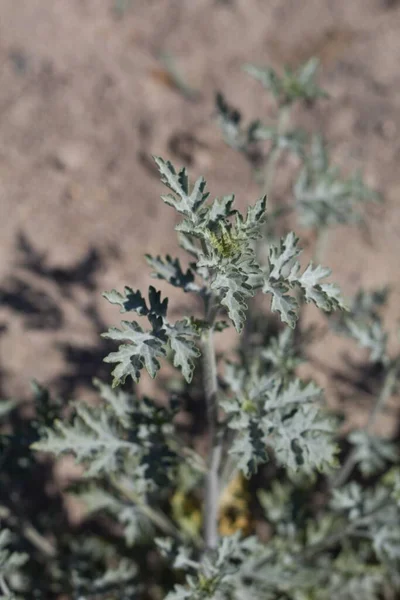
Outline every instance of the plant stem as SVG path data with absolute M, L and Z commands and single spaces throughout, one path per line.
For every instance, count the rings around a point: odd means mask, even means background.
M 398 373 L 397 364 L 395 363 L 388 368 L 381 391 L 373 408 L 369 416 L 366 428 L 366 431 L 369 433 L 372 429 L 380 412 L 382 411 L 387 401 L 393 394 L 397 378 Z
M 216 360 L 213 336 L 213 329 L 211 323 L 209 329 L 204 333 L 202 341 L 202 358 L 204 390 L 207 408 L 207 415 L 210 443 L 208 466 L 208 471 L 206 477 L 206 482 L 204 512 L 204 538 L 206 549 L 212 549 L 216 547 L 218 543 L 218 515 L 219 489 L 219 470 L 222 453 L 222 443 L 221 436 L 218 425 L 218 412 L 217 393 L 218 389 Z
M 11 596 L 10 590 L 8 587 L 4 578 L 4 576 L 0 576 L 0 589 L 3 595 L 8 598 L 9 597 Z
M 387 401 L 393 393 L 397 377 L 397 363 L 388 368 L 382 387 L 374 406 L 370 413 L 365 429 L 366 433 L 370 433 L 374 425 L 379 414 L 383 409 Z M 354 447 L 349 454 L 338 474 L 333 479 L 331 483 L 331 487 L 340 487 L 346 482 L 356 463 L 357 451 L 356 447 Z
M 23 536 L 36 548 L 47 557 L 52 558 L 57 555 L 57 551 L 51 542 L 47 539 L 27 520 L 22 520 L 22 522 L 18 523 L 18 517 L 12 513 L 12 512 L 8 507 L 1 505 L 0 508 L 0 518 L 10 522 L 14 526 L 19 526 Z
M 280 149 L 278 144 L 276 144 L 269 153 L 265 166 L 263 186 L 263 195 L 269 195 L 273 183 L 276 164 L 280 154 Z M 285 105 L 280 107 L 279 108 L 277 127 L 276 131 L 278 138 L 285 131 L 289 119 L 290 107 Z
M 237 464 L 237 460 L 231 455 L 233 454 L 228 454 L 225 461 L 225 465 L 223 467 L 221 477 L 221 489 L 225 489 L 234 478 L 238 471 Z M 236 431 L 230 440 L 229 447 L 231 447 L 235 438 L 237 434 L 236 435 Z
M 143 501 L 135 492 L 127 488 L 119 481 L 115 477 L 111 477 L 111 482 L 114 488 L 120 492 L 127 499 L 138 507 L 143 514 L 149 518 L 163 533 L 172 537 L 182 542 L 182 537 L 179 531 L 166 515 L 154 509 Z
M 317 230 L 317 234 L 316 239 L 313 258 L 315 263 L 318 264 L 322 262 L 326 250 L 328 239 L 328 229 L 325 227 Z

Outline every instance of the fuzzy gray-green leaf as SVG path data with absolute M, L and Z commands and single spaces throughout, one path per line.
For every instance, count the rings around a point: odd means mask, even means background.
M 159 157 L 153 157 L 161 174 L 161 181 L 175 193 L 179 197 L 178 201 L 175 196 L 169 194 L 161 197 L 168 204 L 174 207 L 178 212 L 183 214 L 193 220 L 195 219 L 195 214 L 206 200 L 209 194 L 205 192 L 206 181 L 201 176 L 195 183 L 191 191 L 189 191 L 189 186 L 185 168 L 178 172 L 169 161 L 165 161 Z
M 294 328 L 298 319 L 299 304 L 295 298 L 289 294 L 289 287 L 283 283 L 271 281 L 270 280 L 265 282 L 263 289 L 263 293 L 268 293 L 272 295 L 271 308 L 272 312 L 277 312 L 280 314 L 281 320 L 292 328 Z
M 306 302 L 312 302 L 327 313 L 339 308 L 345 310 L 347 308 L 340 294 L 339 288 L 334 284 L 322 281 L 330 274 L 330 270 L 319 265 L 315 267 L 310 263 L 301 275 L 301 265 L 297 259 L 301 251 L 298 247 L 298 239 L 294 233 L 289 233 L 286 237 L 281 239 L 279 245 L 271 245 L 269 252 L 269 269 L 264 278 L 263 292 L 272 294 L 271 310 L 279 312 L 283 321 L 293 328 L 297 321 L 300 307 L 297 301 L 289 292 L 293 289 L 298 289 L 302 291 Z
M 336 429 L 335 423 L 328 417 L 323 415 L 316 406 L 300 406 L 297 411 L 289 418 L 277 411 L 272 415 L 267 415 L 264 421 L 264 426 L 271 431 L 269 439 L 278 461 L 292 471 L 302 470 L 308 472 L 317 469 L 322 471 L 336 465 L 337 446 L 332 441 L 333 435 Z
M 167 281 L 173 286 L 182 288 L 185 292 L 192 291 L 197 291 L 200 289 L 194 282 L 195 277 L 193 271 L 189 268 L 184 272 L 181 267 L 179 259 L 172 259 L 170 255 L 166 255 L 164 261 L 160 256 L 154 257 L 146 253 L 146 259 L 148 263 L 154 270 L 153 276 Z
M 184 377 L 188 383 L 192 380 L 193 373 L 195 366 L 195 359 L 200 356 L 200 352 L 195 343 L 194 340 L 198 336 L 196 332 L 189 322 L 181 320 L 183 321 L 178 321 L 173 325 L 166 325 L 166 329 L 169 343 L 174 355 L 174 366 L 180 368 Z
M 121 308 L 120 312 L 122 313 L 130 311 L 134 311 L 140 316 L 148 314 L 148 309 L 144 298 L 139 290 L 135 291 L 127 285 L 124 289 L 124 294 L 119 293 L 118 291 L 114 289 L 109 292 L 104 292 L 103 295 L 111 304 L 118 304 Z
M 33 444 L 32 449 L 52 453 L 57 456 L 67 453 L 75 455 L 77 463 L 84 463 L 87 467 L 85 473 L 88 478 L 99 475 L 107 475 L 117 471 L 120 467 L 121 461 L 125 455 L 134 455 L 138 450 L 137 445 L 126 441 L 121 437 L 121 433 L 116 426 L 111 417 L 98 407 L 91 407 L 79 403 L 76 407 L 76 415 L 72 424 L 55 421 L 53 428 L 46 428 L 40 441 Z
M 113 372 L 114 379 L 113 387 L 125 381 L 127 376 L 130 375 L 135 382 L 139 381 L 141 370 L 145 367 L 150 376 L 154 378 L 160 368 L 159 358 L 166 356 L 166 351 L 164 347 L 164 341 L 153 333 L 144 331 L 136 322 L 121 321 L 122 329 L 112 328 L 106 333 L 101 335 L 106 338 L 118 341 L 128 341 L 131 343 L 120 345 L 119 351 L 110 353 L 104 360 L 110 363 L 118 363 Z

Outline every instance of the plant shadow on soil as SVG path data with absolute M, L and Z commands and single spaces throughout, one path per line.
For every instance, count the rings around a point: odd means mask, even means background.
M 21 319 L 24 331 L 35 330 L 49 332 L 49 341 L 62 355 L 65 366 L 63 373 L 46 382 L 46 388 L 33 381 L 33 399 L 19 401 L 16 406 L 3 415 L 0 440 L 0 517 L 3 524 L 16 534 L 15 550 L 29 553 L 30 557 L 26 571 L 30 588 L 28 599 L 47 598 L 55 600 L 67 592 L 74 571 L 85 579 L 86 571 L 90 580 L 94 573 L 89 569 L 90 557 L 84 548 L 87 538 L 96 538 L 99 544 L 117 547 L 121 556 L 131 557 L 138 566 L 143 577 L 150 583 L 154 575 L 154 565 L 150 565 L 148 553 L 141 547 L 129 548 L 107 519 L 93 516 L 76 525 L 72 524 L 64 493 L 54 481 L 53 461 L 31 452 L 30 445 L 37 440 L 40 425 L 50 425 L 53 419 L 62 416 L 65 404 L 80 388 L 92 389 L 92 379 L 97 377 L 105 381 L 109 380 L 109 366 L 102 361 L 112 348 L 110 343 L 99 336 L 107 327 L 94 303 L 90 300 L 82 306 L 82 289 L 90 299 L 98 288 L 96 277 L 102 268 L 104 258 L 97 249 L 91 247 L 81 259 L 66 267 L 52 266 L 46 255 L 39 252 L 22 231 L 17 238 L 17 251 L 11 274 L 0 285 L 0 300 L 6 311 L 6 317 L 0 325 L 0 335 L 7 332 L 7 317 Z M 96 336 L 96 343 L 86 345 L 54 340 L 54 334 L 68 328 L 68 315 L 65 309 L 71 306 L 83 314 Z M 54 559 L 48 554 L 45 543 L 50 543 L 58 554 Z M 159 564 L 160 578 L 168 581 L 169 574 Z M 7 372 L 0 371 L 0 384 L 6 380 Z M 101 575 L 102 564 L 99 559 L 97 566 Z M 72 550 L 69 542 L 73 539 L 75 544 Z M 118 252 L 112 247 L 112 255 Z M 57 391 L 57 398 L 51 396 Z
M 65 367 L 62 374 L 56 376 L 50 381 L 46 382 L 50 389 L 55 390 L 64 398 L 72 397 L 78 389 L 84 387 L 91 388 L 93 377 L 107 378 L 110 369 L 102 362 L 112 346 L 101 335 L 107 328 L 92 297 L 97 290 L 96 277 L 103 267 L 104 257 L 96 248 L 89 248 L 86 254 L 70 266 L 52 266 L 45 253 L 40 253 L 24 233 L 20 232 L 17 239 L 17 256 L 11 273 L 0 286 L 0 301 L 12 318 L 16 317 L 22 320 L 23 329 L 54 333 L 68 331 L 68 311 L 74 310 L 83 316 L 89 328 L 96 333 L 96 341 L 92 344 L 80 344 L 64 340 L 58 336 L 53 341 L 49 335 L 49 341 L 62 356 Z M 115 248 L 110 248 L 114 257 L 117 253 Z M 82 302 L 83 295 L 87 295 L 88 301 Z M 2 326 L 7 327 L 7 322 Z

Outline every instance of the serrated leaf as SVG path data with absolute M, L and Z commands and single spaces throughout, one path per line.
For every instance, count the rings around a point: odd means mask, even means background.
M 337 449 L 333 441 L 335 426 L 333 419 L 324 413 L 317 404 L 321 396 L 321 389 L 313 382 L 305 383 L 297 378 L 285 383 L 282 379 L 260 375 L 255 371 L 248 374 L 243 370 L 232 364 L 227 367 L 225 378 L 232 390 L 233 396 L 227 395 L 220 400 L 220 405 L 228 416 L 227 425 L 237 433 L 232 451 L 237 457 L 241 467 L 246 475 L 255 470 L 258 464 L 267 459 L 267 446 L 273 450 L 279 462 L 291 470 L 309 473 L 316 469 L 325 470 L 335 464 L 335 456 Z
M 195 220 L 195 215 L 198 210 L 206 200 L 209 194 L 205 192 L 206 181 L 201 177 L 196 181 L 190 193 L 186 171 L 183 167 L 178 173 L 169 161 L 165 161 L 159 157 L 153 157 L 161 174 L 161 181 L 175 193 L 180 199 L 178 200 L 170 194 L 161 197 L 168 204 L 174 207 L 178 212 L 187 216 L 192 220 Z
M 42 439 L 31 446 L 35 450 L 52 453 L 58 456 L 66 453 L 73 454 L 76 458 L 77 463 L 83 463 L 88 466 L 85 473 L 88 478 L 99 475 L 106 475 L 118 471 L 121 465 L 121 460 L 126 456 L 133 455 L 138 452 L 138 446 L 120 438 L 121 433 L 116 427 L 109 415 L 100 409 L 78 404 L 76 408 L 76 415 L 72 424 L 55 421 L 53 428 L 46 428 L 43 432 Z
M 228 453 L 232 455 L 237 459 L 237 467 L 244 475 L 247 478 L 256 473 L 259 465 L 268 462 L 268 455 L 264 438 L 265 436 L 263 431 L 255 420 L 251 419 L 246 430 L 241 432 L 235 439 Z
M 130 394 L 120 389 L 115 389 L 96 378 L 93 378 L 93 385 L 99 390 L 101 398 L 105 401 L 122 425 L 125 427 L 129 426 L 130 420 L 134 411 L 132 394 Z
M 265 221 L 265 215 L 267 199 L 266 195 L 259 198 L 255 205 L 248 206 L 245 219 L 238 212 L 236 216 L 236 228 L 242 237 L 248 239 L 258 239 L 261 235 L 261 226 Z
M 330 312 L 338 308 L 345 309 L 346 307 L 341 297 L 339 287 L 333 284 L 322 283 L 320 282 L 331 274 L 331 270 L 320 265 L 314 267 L 311 262 L 301 276 L 296 279 L 304 294 L 306 302 L 312 302 L 318 307 L 326 312 Z
M 358 342 L 361 347 L 369 350 L 371 354 L 370 357 L 372 362 L 378 362 L 385 359 L 388 339 L 388 334 L 383 329 L 381 321 L 375 321 L 371 323 L 364 323 L 349 319 L 346 323 L 349 334 Z
M 238 211 L 231 209 L 236 197 L 232 194 L 219 198 L 215 198 L 209 207 L 206 217 L 208 223 L 217 223 L 221 220 L 235 214 Z
M 298 100 L 309 102 L 313 101 L 319 98 L 327 96 L 326 92 L 317 86 L 315 82 L 315 77 L 319 61 L 315 58 L 311 58 L 304 64 L 294 71 L 286 67 L 280 76 L 271 68 L 260 68 L 254 65 L 245 65 L 245 71 L 261 83 L 265 89 L 270 90 L 280 105 L 289 105 Z
M 310 472 L 314 469 L 323 470 L 336 464 L 335 456 L 338 450 L 332 439 L 335 429 L 332 420 L 322 414 L 315 406 L 307 405 L 301 405 L 290 418 L 277 412 L 272 415 L 268 414 L 264 419 L 263 425 L 266 429 L 270 429 L 269 442 L 279 462 L 291 470 L 295 472 L 301 469 L 306 472 Z
M 242 330 L 246 316 L 245 312 L 247 308 L 246 299 L 254 295 L 254 293 L 251 288 L 247 283 L 247 277 L 243 276 L 239 270 L 231 267 L 224 272 L 217 273 L 211 285 L 212 289 L 219 294 L 220 298 L 221 304 L 227 308 L 228 314 L 238 332 Z
M 277 281 L 283 278 L 285 279 L 289 277 L 293 267 L 296 263 L 296 259 L 301 251 L 297 246 L 299 239 L 292 231 L 286 237 L 281 239 L 279 246 L 271 245 L 269 253 L 269 262 L 270 264 L 269 279 Z
M 149 311 L 147 307 L 146 302 L 139 290 L 135 291 L 131 288 L 126 286 L 124 289 L 124 294 L 119 293 L 118 291 L 114 289 L 109 292 L 105 292 L 102 294 L 111 304 L 118 304 L 121 308 L 120 312 L 122 313 L 130 311 L 135 311 L 139 316 L 147 315 Z
M 265 394 L 266 398 L 264 406 L 264 410 L 267 412 L 278 409 L 283 410 L 288 407 L 292 408 L 297 405 L 303 404 L 301 405 L 312 403 L 321 397 L 322 390 L 312 381 L 305 383 L 299 379 L 294 379 L 285 386 L 282 386 L 279 380 L 276 381 L 275 385 L 268 390 Z
M 298 318 L 299 305 L 296 299 L 288 294 L 289 287 L 283 283 L 277 283 L 269 281 L 266 281 L 263 288 L 263 293 L 269 293 L 272 295 L 271 308 L 272 312 L 277 312 L 280 314 L 281 320 L 293 329 L 296 325 Z
M 242 152 L 246 152 L 248 142 L 250 141 L 249 136 L 250 131 L 246 132 L 242 131 L 241 124 L 241 114 L 237 109 L 230 106 L 221 92 L 217 92 L 215 99 L 215 106 L 218 117 L 218 122 L 221 128 L 224 140 L 232 148 Z
M 137 575 L 137 569 L 136 565 L 132 564 L 132 561 L 128 559 L 121 559 L 116 567 L 114 566 L 106 571 L 102 576 L 96 579 L 92 588 L 92 593 L 102 593 L 107 592 L 114 587 L 125 586 Z
M 368 202 L 376 202 L 380 200 L 379 195 L 368 187 L 363 181 L 359 172 L 346 179 L 342 178 L 338 168 L 330 164 L 326 147 L 321 136 L 313 136 L 310 153 L 293 187 L 294 194 L 301 221 L 304 226 L 313 227 L 317 229 L 340 224 L 350 224 L 359 222 L 361 217 L 357 207 Z
M 174 358 L 174 365 L 180 367 L 187 381 L 191 381 L 194 365 L 193 359 L 198 356 L 198 351 L 195 346 L 193 339 L 198 335 L 194 328 L 190 326 L 189 322 L 179 321 L 173 325 L 169 323 L 166 318 L 168 299 L 161 300 L 161 292 L 150 286 L 149 291 L 149 309 L 146 305 L 146 316 L 152 327 L 151 331 L 144 331 L 137 322 L 121 321 L 122 329 L 112 328 L 101 335 L 106 338 L 118 341 L 126 341 L 131 343 L 120 345 L 118 351 L 110 353 L 103 361 L 117 364 L 112 373 L 114 377 L 113 388 L 125 381 L 127 376 L 131 376 L 135 383 L 139 381 L 141 370 L 145 367 L 151 378 L 155 377 L 160 367 L 159 359 L 166 356 L 168 344 L 172 350 Z M 124 303 L 124 298 L 120 295 L 113 298 L 119 303 Z
M 145 367 L 150 376 L 154 378 L 160 368 L 160 363 L 158 359 L 163 357 L 167 354 L 164 345 L 165 340 L 155 335 L 151 332 L 146 332 L 135 322 L 121 321 L 122 329 L 112 328 L 107 332 L 102 334 L 103 337 L 118 341 L 124 340 L 131 342 L 120 346 L 118 351 L 110 353 L 103 361 L 110 363 L 118 363 L 112 373 L 114 377 L 113 383 L 113 387 L 125 382 L 127 376 L 131 376 L 135 383 L 139 381 L 141 369 Z
M 278 480 L 273 480 L 268 491 L 264 489 L 258 490 L 257 497 L 265 513 L 266 519 L 275 524 L 283 523 L 291 518 L 291 511 L 292 509 L 290 500 L 291 492 L 291 486 L 287 483 L 282 483 Z
M 267 346 L 261 350 L 261 356 L 267 364 L 268 369 L 273 368 L 277 376 L 286 378 L 295 374 L 297 368 L 304 360 L 298 341 L 294 338 L 294 333 L 292 328 L 285 328 L 276 336 L 269 336 L 267 342 Z
M 384 525 L 378 528 L 374 533 L 373 540 L 373 546 L 376 553 L 379 558 L 384 561 L 388 559 L 391 561 L 400 561 L 400 526 L 395 527 L 391 525 Z
M 240 580 L 240 571 L 242 566 L 251 554 L 260 553 L 261 547 L 254 537 L 242 539 L 239 531 L 231 536 L 225 536 L 221 539 L 217 548 L 213 551 L 205 553 L 201 562 L 192 561 L 188 562 L 185 556 L 183 562 L 190 574 L 187 575 L 185 586 L 179 584 L 167 595 L 166 600 L 204 600 L 208 598 L 212 600 L 220 600 L 227 597 L 237 598 L 235 593 Z
M 399 454 L 395 443 L 376 436 L 372 435 L 367 431 L 354 431 L 349 434 L 348 438 L 355 448 L 354 459 L 363 475 L 368 476 L 375 474 L 384 469 L 387 463 L 397 463 Z
M 194 282 L 195 277 L 193 271 L 189 268 L 184 273 L 181 267 L 179 259 L 172 259 L 170 255 L 166 255 L 165 260 L 158 256 L 155 258 L 148 254 L 145 254 L 148 263 L 154 270 L 153 276 L 167 281 L 173 286 L 182 288 L 185 292 L 192 291 L 197 291 L 200 289 Z
M 387 491 L 384 487 L 380 486 L 373 488 L 362 488 L 360 484 L 352 480 L 351 482 L 342 487 L 332 490 L 332 499 L 330 503 L 331 508 L 335 511 L 344 511 L 348 512 L 348 518 L 352 521 L 358 519 L 361 515 L 365 515 L 369 513 L 373 513 L 382 507 L 387 500 L 388 495 Z
M 183 232 L 178 232 L 178 238 L 179 244 L 182 248 L 193 256 L 198 259 L 201 253 L 201 251 L 195 244 L 192 239 L 192 235 L 187 235 Z M 195 267 L 195 262 L 194 265 Z
M 380 315 L 380 311 L 387 300 L 389 288 L 383 288 L 368 292 L 362 289 L 359 290 L 352 299 L 349 313 L 331 320 L 332 326 L 336 332 L 354 338 L 362 348 L 366 348 L 371 352 L 370 357 L 373 362 L 380 362 L 385 363 L 388 359 L 387 351 L 388 335 L 383 326 L 382 319 Z
M 251 64 L 247 64 L 243 66 L 245 71 L 246 72 L 257 80 L 262 84 L 264 88 L 270 90 L 275 97 L 279 97 L 282 88 L 280 79 L 276 73 L 273 69 L 268 67 L 262 68 Z
M 184 377 L 188 383 L 192 380 L 193 373 L 195 366 L 195 359 L 199 357 L 201 353 L 195 344 L 193 340 L 198 335 L 195 330 L 188 321 L 182 320 L 183 321 L 178 321 L 172 326 L 168 325 L 167 328 L 168 341 L 174 355 L 173 365 L 180 368 Z
M 301 268 L 297 258 L 301 251 L 297 246 L 299 240 L 292 231 L 286 237 L 281 239 L 279 245 L 271 245 L 269 252 L 269 270 L 264 279 L 263 292 L 272 294 L 271 310 L 279 312 L 282 320 L 293 328 L 297 321 L 300 306 L 295 298 L 290 295 L 290 290 L 296 288 L 302 291 L 307 302 L 312 302 L 324 311 L 329 312 L 338 308 L 346 310 L 347 308 L 340 294 L 339 288 L 335 284 L 321 282 L 331 273 L 329 269 L 319 266 L 314 267 L 311 262 L 300 275 Z

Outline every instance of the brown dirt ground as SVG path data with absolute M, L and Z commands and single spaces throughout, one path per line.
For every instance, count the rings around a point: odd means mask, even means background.
M 212 116 L 214 92 L 219 88 L 248 118 L 267 115 L 272 107 L 260 87 L 240 70 L 243 63 L 295 65 L 311 56 L 319 55 L 323 67 L 320 82 L 332 96 L 311 112 L 298 111 L 298 122 L 310 130 L 321 128 L 330 141 L 335 159 L 346 168 L 362 167 L 368 182 L 386 195 L 386 206 L 368 217 L 372 242 L 356 231 L 336 230 L 331 236 L 326 260 L 346 294 L 352 293 L 359 285 L 372 286 L 391 283 L 394 289 L 387 322 L 398 320 L 400 232 L 400 176 L 398 165 L 400 154 L 400 2 L 379 0 L 147 0 L 122 3 L 117 0 L 2 0 L 0 4 L 0 287 L 2 291 L 0 357 L 3 395 L 29 395 L 29 381 L 34 378 L 72 396 L 85 390 L 105 350 L 99 347 L 98 332 L 119 321 L 118 311 L 101 299 L 100 291 L 128 285 L 145 289 L 150 281 L 142 255 L 150 250 L 155 254 L 175 251 L 175 239 L 171 233 L 175 213 L 159 199 L 162 188 L 148 158 L 154 153 L 180 164 L 187 162 L 193 175 L 204 174 L 214 195 L 234 191 L 243 206 L 257 198 L 259 192 L 244 161 L 224 144 Z M 187 84 L 200 92 L 195 103 L 173 88 L 159 56 L 170 52 Z M 325 341 L 313 351 L 330 368 L 345 369 L 341 344 Z M 274 194 L 277 199 L 287 192 L 288 166 L 284 164 Z M 322 383 L 333 388 L 329 376 L 319 373 Z M 82 272 L 89 283 L 82 285 Z

